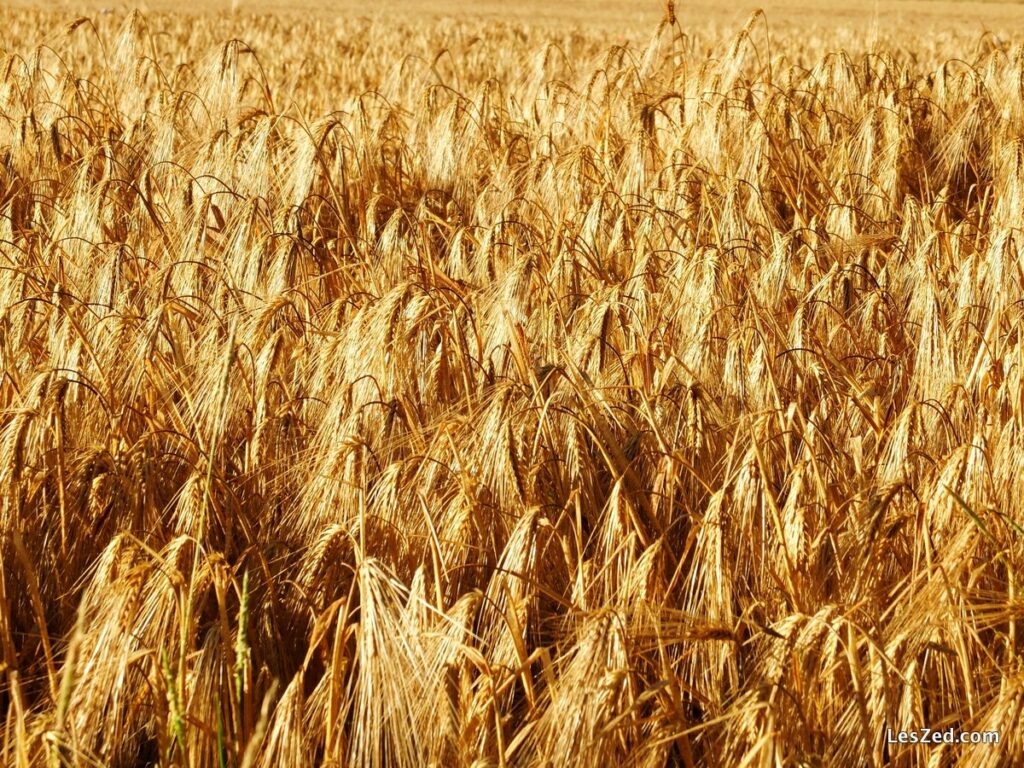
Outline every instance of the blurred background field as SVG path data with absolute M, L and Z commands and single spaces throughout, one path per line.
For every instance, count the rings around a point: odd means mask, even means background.
M 652 28 L 661 17 L 660 3 L 643 0 L 578 0 L 567 2 L 481 0 L 475 3 L 462 0 L 395 0 L 373 3 L 356 0 L 237 0 L 234 4 L 217 0 L 199 0 L 185 4 L 168 0 L 149 0 L 145 2 L 125 2 L 117 0 L 10 0 L 3 5 L 19 9 L 38 9 L 68 13 L 107 10 L 122 12 L 133 8 L 148 12 L 174 12 L 190 14 L 237 12 L 257 14 L 271 13 L 293 17 L 317 16 L 326 19 L 342 19 L 373 15 L 418 22 L 447 17 L 462 19 L 490 19 L 551 25 L 578 25 L 597 29 L 638 31 Z M 773 25 L 832 28 L 844 26 L 868 31 L 876 23 L 888 31 L 916 32 L 959 28 L 975 31 L 1007 31 L 1024 29 L 1024 6 L 1013 0 L 970 1 L 932 0 L 882 0 L 878 2 L 845 2 L 841 0 L 780 0 L 724 2 L 716 0 L 695 0 L 677 4 L 676 14 L 685 26 L 740 25 L 757 9 L 765 11 Z

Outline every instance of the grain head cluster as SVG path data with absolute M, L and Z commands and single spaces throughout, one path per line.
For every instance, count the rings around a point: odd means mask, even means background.
M 75 20 L 50 13 L 1 11 L 0 118 L 0 763 L 6 766 L 552 766 L 1024 765 L 1021 568 L 1024 564 L 1024 48 L 990 35 L 831 39 L 771 28 L 760 14 L 732 31 L 688 31 L 672 15 L 638 39 L 479 22 L 96 15 Z M 998 746 L 889 745 L 885 731 L 924 727 L 1000 731 Z

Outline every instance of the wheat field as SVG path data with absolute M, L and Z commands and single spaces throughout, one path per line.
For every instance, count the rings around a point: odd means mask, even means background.
M 6 33 L 0 81 L 0 758 L 2 766 L 361 767 L 1024 766 L 1021 568 L 1024 558 L 1024 48 L 1009 36 L 968 30 L 776 30 L 762 13 L 733 28 L 685 26 L 668 3 L 657 23 L 618 33 L 487 20 L 92 14 L 0 9 Z M 998 745 L 894 744 L 887 734 L 924 727 L 999 732 Z

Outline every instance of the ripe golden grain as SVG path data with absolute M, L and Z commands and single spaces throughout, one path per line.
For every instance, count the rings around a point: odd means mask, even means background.
M 276 18 L 100 16 L 95 20 L 0 11 L 19 48 L 5 51 L 0 80 L 0 696 L 0 763 L 17 765 L 359 766 L 869 764 L 1022 764 L 1019 576 L 1024 554 L 1024 337 L 1021 333 L 1024 50 L 993 37 L 906 35 L 885 40 L 771 33 L 761 13 L 730 35 L 686 29 L 666 1 L 662 23 L 639 44 L 494 22 L 302 22 L 287 30 Z M 1001 743 L 984 751 L 888 753 L 884 729 L 951 726 L 1002 730 Z

